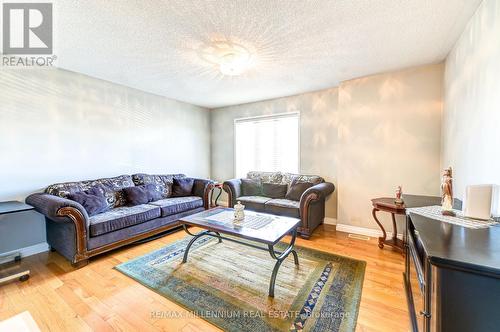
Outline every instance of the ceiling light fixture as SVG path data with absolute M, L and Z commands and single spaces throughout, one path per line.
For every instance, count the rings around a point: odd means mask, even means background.
M 215 42 L 203 48 L 200 53 L 200 57 L 204 60 L 216 66 L 217 68 L 223 75 L 232 76 L 240 75 L 251 67 L 253 58 L 249 50 L 245 47 L 243 45 L 232 42 Z

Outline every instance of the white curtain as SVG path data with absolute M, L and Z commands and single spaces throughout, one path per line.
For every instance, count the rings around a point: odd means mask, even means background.
M 285 172 L 298 173 L 299 165 L 299 113 L 291 113 L 270 116 L 240 119 L 235 120 L 235 176 L 238 178 L 245 177 L 248 171 L 280 171 Z

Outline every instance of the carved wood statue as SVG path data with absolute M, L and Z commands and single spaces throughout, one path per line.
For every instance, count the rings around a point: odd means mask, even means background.
M 442 211 L 443 215 L 450 215 L 454 216 L 455 214 L 453 211 L 453 189 L 452 168 L 450 167 L 445 169 L 443 173 L 441 185 L 442 199 Z
M 398 186 L 396 192 L 396 196 L 395 203 L 400 205 L 404 203 L 403 199 L 402 198 L 403 191 L 402 190 L 402 186 Z

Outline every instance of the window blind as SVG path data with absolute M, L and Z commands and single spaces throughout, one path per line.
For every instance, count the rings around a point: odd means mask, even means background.
M 285 172 L 298 173 L 299 165 L 299 113 L 282 114 L 270 116 L 239 119 L 235 120 L 235 177 L 246 177 L 247 171 L 280 171 Z

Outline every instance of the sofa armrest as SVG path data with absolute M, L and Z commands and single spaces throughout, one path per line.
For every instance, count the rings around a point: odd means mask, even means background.
M 311 200 L 315 200 L 326 199 L 327 196 L 334 192 L 335 188 L 335 186 L 331 183 L 327 182 L 323 182 L 323 183 L 318 184 L 311 187 L 306 190 L 302 195 L 300 200 L 300 204 L 301 210 L 306 201 Z
M 228 206 L 230 207 L 234 206 L 235 203 L 237 198 L 241 196 L 241 179 L 232 179 L 230 180 L 224 181 L 223 186 L 224 191 L 226 191 L 228 195 Z
M 302 194 L 300 202 L 300 208 L 301 226 L 299 227 L 299 231 L 303 237 L 308 238 L 316 227 L 323 222 L 325 213 L 325 200 L 327 196 L 334 192 L 335 186 L 331 183 L 324 182 L 313 186 L 308 189 Z
M 74 236 L 74 250 L 71 254 L 71 260 L 74 264 L 83 262 L 85 263 L 88 258 L 87 243 L 88 237 L 89 217 L 82 205 L 74 201 L 53 195 L 42 193 L 38 193 L 30 195 L 26 199 L 26 203 L 27 203 L 35 207 L 35 210 L 44 215 L 49 219 L 57 223 L 71 223 L 74 225 L 74 229 L 71 234 Z
M 56 222 L 72 222 L 70 214 L 84 222 L 85 229 L 89 224 L 89 217 L 83 206 L 77 202 L 68 199 L 53 195 L 44 193 L 36 193 L 26 197 L 26 203 L 34 206 L 36 211 L 44 215 L 48 218 Z
M 204 206 L 205 210 L 206 209 L 210 208 L 210 193 L 213 188 L 214 183 L 212 180 L 206 179 L 201 179 L 195 178 L 194 180 L 193 191 L 193 195 L 203 198 Z

